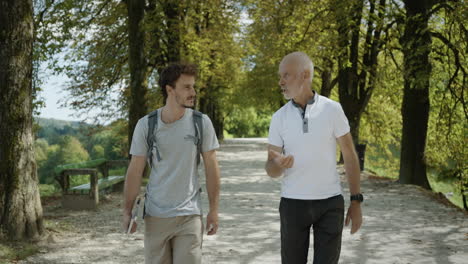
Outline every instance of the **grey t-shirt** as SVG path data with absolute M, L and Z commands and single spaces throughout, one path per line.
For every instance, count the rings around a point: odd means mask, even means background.
M 147 186 L 145 206 L 147 215 L 165 218 L 186 215 L 201 215 L 200 189 L 197 165 L 197 149 L 194 142 L 195 132 L 192 109 L 187 108 L 182 118 L 168 125 L 161 120 L 161 107 L 158 111 L 158 127 L 156 133 L 156 143 L 160 154 L 161 160 L 157 161 L 156 149 L 154 144 L 153 149 L 153 167 L 150 174 L 150 179 Z M 134 132 L 130 150 L 130 155 L 142 156 L 146 156 L 148 147 L 147 139 L 148 133 L 148 116 L 146 115 L 138 121 Z M 211 121 L 208 116 L 203 114 L 203 142 L 201 151 L 206 152 L 219 148 L 219 144 Z

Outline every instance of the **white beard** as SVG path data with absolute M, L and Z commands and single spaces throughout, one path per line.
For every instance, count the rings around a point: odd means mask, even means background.
M 283 95 L 286 100 L 290 100 L 294 98 L 294 96 L 289 95 L 283 92 Z M 302 91 L 303 87 L 302 83 L 298 90 L 299 93 Z M 286 90 L 288 90 L 287 88 Z

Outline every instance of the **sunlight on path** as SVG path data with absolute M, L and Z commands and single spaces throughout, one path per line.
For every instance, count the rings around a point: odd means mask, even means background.
M 348 227 L 344 229 L 342 250 L 340 263 L 380 263 L 384 264 L 429 263 L 465 263 L 468 258 L 468 217 L 461 212 L 438 203 L 415 187 L 397 184 L 387 180 L 368 179 L 363 175 L 362 190 L 366 198 L 363 208 L 364 222 L 362 229 L 356 234 L 351 236 Z M 222 174 L 222 183 L 220 209 L 220 227 L 217 236 L 205 236 L 203 247 L 203 263 L 280 263 L 280 245 L 278 208 L 280 195 L 280 180 L 271 180 L 264 172 L 264 163 L 266 159 L 266 139 L 252 139 L 248 140 L 229 140 L 224 143 L 218 153 Z M 142 222 L 139 221 L 138 234 L 129 236 L 118 233 L 120 226 L 120 215 L 121 193 L 110 196 L 115 200 L 101 205 L 97 212 L 86 211 L 82 212 L 63 211 L 60 207 L 52 209 L 51 215 L 60 215 L 60 221 L 64 221 L 77 228 L 80 232 L 60 233 L 52 235 L 52 242 L 40 253 L 21 263 L 143 263 L 143 245 Z M 208 209 L 208 199 L 204 188 L 203 193 L 203 208 L 205 216 Z M 349 194 L 343 177 L 344 194 L 347 199 Z M 311 264 L 313 253 L 311 249 L 308 256 Z

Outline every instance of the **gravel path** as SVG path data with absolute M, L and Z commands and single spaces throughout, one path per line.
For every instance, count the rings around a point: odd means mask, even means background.
M 468 219 L 467 214 L 438 202 L 427 192 L 415 186 L 402 185 L 363 173 L 362 178 L 362 190 L 366 198 L 363 208 L 364 220 L 362 229 L 356 234 L 350 236 L 348 227 L 344 229 L 340 263 L 383 263 L 388 264 L 427 263 L 467 263 L 468 255 Z M 280 263 L 279 216 L 278 212 L 280 180 L 273 180 L 266 176 L 263 168 L 266 157 L 266 147 L 264 138 L 255 140 L 231 140 L 224 143 L 218 153 L 222 174 L 222 185 L 220 211 L 220 229 L 216 236 L 205 236 L 203 247 L 203 263 Z M 128 236 L 120 233 L 121 194 L 111 194 L 103 199 L 98 210 L 75 212 L 61 209 L 57 202 L 53 202 L 44 208 L 46 218 L 50 220 L 48 227 L 48 238 L 41 242 L 43 247 L 40 252 L 19 263 L 143 263 L 143 237 L 141 220 L 136 234 Z M 349 197 L 346 181 L 342 178 L 345 197 Z M 203 197 L 204 210 L 207 211 L 207 199 L 205 191 Z M 311 264 L 313 254 L 312 249 L 309 254 Z

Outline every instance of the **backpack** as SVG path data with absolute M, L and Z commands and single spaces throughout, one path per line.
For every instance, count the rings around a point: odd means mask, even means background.
M 158 123 L 158 110 L 155 110 L 148 115 L 148 132 L 147 139 L 148 147 L 147 156 L 149 159 L 150 166 L 152 169 L 153 155 L 152 149 L 154 144 L 156 149 L 156 157 L 158 161 L 161 161 L 161 158 L 156 140 L 156 133 L 153 131 L 157 131 Z M 194 142 L 197 147 L 197 167 L 200 162 L 201 148 L 203 141 L 203 115 L 200 111 L 193 110 L 193 120 L 195 131 L 195 137 Z

